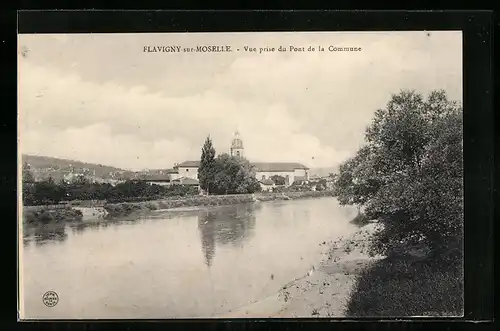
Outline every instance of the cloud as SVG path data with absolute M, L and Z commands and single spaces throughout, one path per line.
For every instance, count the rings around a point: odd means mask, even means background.
M 29 131 L 22 137 L 20 145 L 23 152 L 30 154 L 48 155 L 58 157 L 110 165 L 116 165 L 127 169 L 164 168 L 172 166 L 172 160 L 188 159 L 194 152 L 193 147 L 181 139 L 164 139 L 153 141 L 145 141 L 137 139 L 134 135 L 120 134 L 112 134 L 111 128 L 107 124 L 100 123 L 82 127 L 72 127 L 51 132 L 40 130 Z
M 176 162 L 198 158 L 203 141 L 210 133 L 219 152 L 227 152 L 234 130 L 239 129 L 245 140 L 246 155 L 253 160 L 286 161 L 296 161 L 329 166 L 338 161 L 339 157 L 334 149 L 323 145 L 313 136 L 300 132 L 301 124 L 290 115 L 283 104 L 267 104 L 256 102 L 239 102 L 217 91 L 208 91 L 187 97 L 170 97 L 148 91 L 145 87 L 125 88 L 111 83 L 99 85 L 83 81 L 76 75 L 59 73 L 52 70 L 23 63 L 21 67 L 20 95 L 20 147 L 23 153 L 55 156 L 124 167 L 133 169 L 170 167 Z M 316 161 L 312 161 L 310 153 L 317 155 Z
M 19 59 L 20 149 L 25 153 L 70 158 L 134 169 L 171 167 L 175 162 L 198 158 L 204 138 L 210 134 L 218 152 L 227 152 L 234 132 L 237 128 L 243 137 L 247 158 L 256 161 L 298 161 L 313 167 L 334 166 L 355 152 L 362 141 L 365 128 L 377 108 L 383 107 L 392 94 L 403 88 L 413 88 L 424 93 L 435 88 L 446 88 L 455 99 L 461 97 L 461 35 L 425 38 L 420 35 L 411 38 L 387 34 L 378 38 L 362 34 L 311 35 L 287 34 L 280 40 L 298 44 L 307 40 L 309 44 L 362 45 L 364 50 L 358 53 L 308 53 L 296 54 L 228 55 L 224 58 L 221 54 L 146 56 L 139 51 L 148 38 L 163 38 L 159 36 L 66 36 L 59 38 L 29 35 L 25 42 L 30 48 L 31 56 Z M 239 45 L 244 40 L 257 46 L 278 44 L 277 34 L 264 34 L 260 40 L 251 35 L 246 37 L 205 35 L 206 41 L 228 38 Z M 202 37 L 172 35 L 171 39 L 179 38 L 185 42 Z M 99 59 L 99 51 L 108 50 Z M 111 57 L 118 50 L 121 56 Z

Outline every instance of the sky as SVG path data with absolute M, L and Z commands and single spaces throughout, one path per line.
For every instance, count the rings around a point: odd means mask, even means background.
M 238 131 L 243 141 L 246 157 L 252 162 L 299 162 L 310 167 L 334 167 L 354 154 L 363 142 L 365 129 L 377 109 L 384 107 L 392 95 L 405 88 L 425 94 L 434 89 L 444 89 L 452 100 L 462 101 L 462 32 L 415 31 L 411 32 L 232 33 L 95 34 L 19 34 L 18 78 L 19 153 L 56 157 L 114 166 L 130 170 L 169 168 L 182 161 L 199 159 L 203 142 L 209 134 L 218 153 L 228 152 L 234 132 Z M 164 46 L 231 45 L 233 53 L 198 53 L 144 52 L 144 46 Z M 316 47 L 314 52 L 281 52 L 251 53 L 243 51 L 243 47 L 290 47 Z M 339 47 L 362 47 L 359 52 L 328 52 L 329 45 Z M 326 51 L 318 52 L 318 46 L 324 47 Z

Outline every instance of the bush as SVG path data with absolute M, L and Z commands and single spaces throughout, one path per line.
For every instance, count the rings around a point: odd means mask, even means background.
M 37 224 L 44 224 L 57 223 L 71 221 L 82 221 L 83 215 L 81 211 L 76 209 L 68 208 L 46 209 L 44 208 L 39 210 L 27 210 L 23 211 L 23 218 L 25 223 L 34 225 Z
M 147 208 L 150 210 L 157 210 L 158 208 L 158 206 L 156 204 L 152 203 L 147 203 L 146 205 L 146 209 Z
M 169 197 L 181 197 L 194 195 L 198 195 L 198 188 L 194 186 L 177 185 L 167 186 L 152 185 L 139 181 L 128 181 L 117 185 L 113 187 L 109 184 L 90 183 L 84 182 L 72 184 L 62 183 L 58 185 L 51 181 L 45 181 L 23 186 L 23 201 L 24 205 L 48 205 L 57 204 L 62 201 L 72 201 L 81 200 L 85 201 L 92 200 L 105 200 L 109 202 L 128 202 L 149 200 L 162 199 Z

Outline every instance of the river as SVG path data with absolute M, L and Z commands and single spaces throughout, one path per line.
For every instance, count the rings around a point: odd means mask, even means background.
M 327 248 L 321 242 L 349 235 L 357 228 L 348 222 L 356 215 L 356 210 L 340 206 L 333 197 L 257 203 L 217 207 L 201 210 L 178 212 L 157 212 L 132 220 L 112 220 L 104 222 L 60 226 L 42 230 L 34 229 L 25 230 L 20 254 L 22 311 L 21 318 L 31 319 L 118 318 L 203 318 L 219 315 L 276 293 L 284 284 L 304 274 L 319 261 Z M 59 302 L 53 307 L 45 306 L 41 297 L 49 290 L 57 292 Z

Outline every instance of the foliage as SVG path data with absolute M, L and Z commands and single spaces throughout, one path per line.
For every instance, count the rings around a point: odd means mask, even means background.
M 210 137 L 207 137 L 202 149 L 201 159 L 200 164 L 198 171 L 198 178 L 200 183 L 200 187 L 207 192 L 211 192 L 215 183 L 215 151 Z
M 24 162 L 22 169 L 21 177 L 22 191 L 23 199 L 29 201 L 33 200 L 33 189 L 32 189 L 34 181 L 34 176 L 32 175 L 30 167 L 27 162 Z
M 30 183 L 34 182 L 34 178 L 32 173 L 30 167 L 27 162 L 24 162 L 22 169 L 22 173 L 21 178 L 23 183 Z
M 314 182 L 313 184 L 316 191 L 322 191 L 326 189 L 327 184 L 325 179 L 321 179 L 319 180 Z
M 285 177 L 278 175 L 274 175 L 269 178 L 277 185 L 285 185 L 287 184 L 286 179 Z
M 61 208 L 59 209 L 50 210 L 46 209 L 43 209 L 35 211 L 29 211 L 25 210 L 23 213 L 23 220 L 28 224 L 41 224 L 58 223 L 68 221 L 81 221 L 83 216 L 82 211 L 70 208 Z
M 214 168 L 214 183 L 213 192 L 217 194 L 232 194 L 253 193 L 260 190 L 260 186 L 255 176 L 255 173 L 250 163 L 245 159 L 241 157 L 234 157 L 225 153 L 218 156 L 215 161 Z
M 30 186 L 24 188 L 23 199 L 24 205 L 45 205 L 56 204 L 62 201 L 87 200 L 106 200 L 110 202 L 140 201 L 179 196 L 194 195 L 198 193 L 198 187 L 178 185 L 167 186 L 151 185 L 141 181 L 129 181 L 113 186 L 109 184 L 91 183 L 86 181 L 68 184 L 68 183 L 55 184 L 53 181 L 47 180 L 48 181 L 37 182 Z
M 342 205 L 353 204 L 363 208 L 368 218 L 379 220 L 384 226 L 382 231 L 376 235 L 372 249 L 374 253 L 385 254 L 401 246 L 408 247 L 414 244 L 425 243 L 436 253 L 455 248 L 461 250 L 462 240 L 463 206 L 462 123 L 462 108 L 455 102 L 449 101 L 443 91 L 433 91 L 426 100 L 414 91 L 402 91 L 390 100 L 385 109 L 378 110 L 371 124 L 366 130 L 366 143 L 353 158 L 341 165 L 339 174 L 335 182 L 335 194 Z

